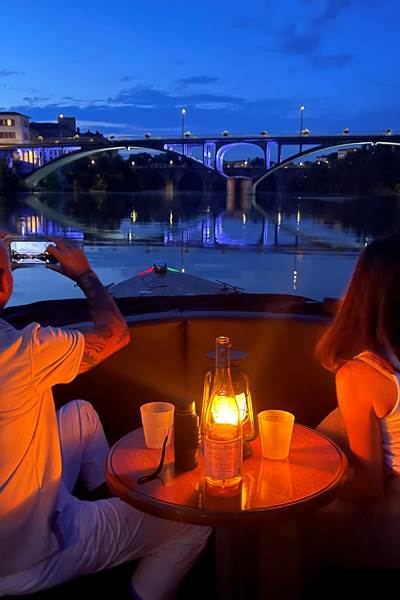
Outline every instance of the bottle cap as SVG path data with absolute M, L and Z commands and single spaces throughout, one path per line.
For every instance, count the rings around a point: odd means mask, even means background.
M 195 414 L 195 404 L 194 400 L 189 402 L 183 403 L 178 402 L 175 406 L 175 412 L 181 414 Z

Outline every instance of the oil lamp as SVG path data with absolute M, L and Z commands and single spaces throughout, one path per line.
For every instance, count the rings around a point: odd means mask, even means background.
M 236 401 L 238 406 L 243 429 L 243 455 L 245 459 L 251 455 L 251 450 L 249 442 L 256 437 L 256 429 L 254 416 L 255 412 L 251 395 L 248 376 L 240 364 L 240 363 L 248 354 L 239 350 L 231 350 L 230 357 L 230 365 L 231 375 Z M 207 409 L 211 399 L 210 396 L 213 385 L 215 369 L 211 367 L 206 373 L 204 377 L 203 392 L 203 398 L 201 416 L 201 432 L 204 436 L 205 430 L 205 424 Z M 207 357 L 215 362 L 215 352 L 208 352 Z

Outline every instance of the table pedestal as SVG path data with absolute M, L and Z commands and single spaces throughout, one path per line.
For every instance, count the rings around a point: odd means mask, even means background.
M 222 600 L 262 600 L 268 598 L 268 600 L 291 600 L 300 597 L 300 573 L 298 555 L 296 522 L 292 520 L 273 522 L 266 522 L 251 526 L 221 527 L 216 527 L 216 552 L 218 597 Z

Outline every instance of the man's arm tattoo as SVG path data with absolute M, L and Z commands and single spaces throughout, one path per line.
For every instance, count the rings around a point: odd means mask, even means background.
M 81 276 L 78 281 L 78 284 L 84 292 L 87 298 L 93 319 L 95 323 L 95 327 L 86 328 L 79 328 L 85 335 L 85 349 L 81 363 L 80 372 L 91 369 L 108 356 L 126 344 L 129 340 L 130 335 L 129 330 L 115 302 L 101 283 L 94 272 L 91 271 Z
M 82 275 L 78 280 L 78 285 L 87 297 L 89 305 L 92 311 L 111 311 L 120 315 L 119 310 L 111 296 L 93 271 L 91 271 Z

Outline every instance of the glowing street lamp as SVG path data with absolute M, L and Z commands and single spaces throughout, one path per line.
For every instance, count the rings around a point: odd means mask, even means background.
M 187 109 L 183 108 L 181 110 L 181 129 L 182 147 L 182 158 L 184 154 L 184 146 L 183 141 L 184 137 L 185 119 L 186 110 Z
M 59 124 L 59 138 L 62 138 L 62 125 L 64 117 L 64 115 L 63 114 L 59 114 L 58 122 Z
M 184 125 L 186 110 L 187 109 L 183 108 L 181 110 L 181 136 L 183 139 L 184 135 Z
M 301 137 L 303 129 L 303 125 L 304 111 L 305 107 L 302 103 L 299 108 L 300 110 L 300 131 L 299 133 Z M 302 146 L 300 143 L 299 148 L 299 154 L 302 150 Z

